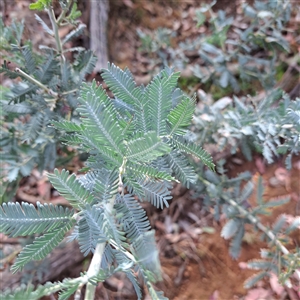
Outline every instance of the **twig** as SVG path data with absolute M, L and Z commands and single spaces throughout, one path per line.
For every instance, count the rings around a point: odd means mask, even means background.
M 279 248 L 283 254 L 287 255 L 290 253 L 287 248 L 283 246 L 283 245 L 277 238 L 272 231 L 271 231 L 261 223 L 260 224 L 259 220 L 249 213 L 248 211 L 231 199 L 224 197 L 224 198 L 229 204 L 238 209 L 241 214 L 248 219 L 251 223 L 255 225 L 269 237 L 271 241 L 273 241 Z
M 20 253 L 21 249 L 20 249 L 13 251 L 13 252 L 4 258 L 0 260 L 0 264 L 2 264 L 11 263 L 18 254 Z
M 56 44 L 57 48 L 57 50 L 63 60 L 64 60 L 64 58 L 63 54 L 61 41 L 59 36 L 58 27 L 58 23 L 55 17 L 53 8 L 52 7 L 47 10 L 52 26 L 53 32 L 54 30 Z
M 246 218 L 254 225 L 256 226 L 269 237 L 271 241 L 273 241 L 276 245 L 284 255 L 288 255 L 290 253 L 286 247 L 280 242 L 271 230 L 270 230 L 266 227 L 256 218 L 252 215 L 245 209 L 237 203 L 234 200 L 230 199 L 224 195 L 223 199 L 228 203 L 234 207 Z M 203 178 L 199 178 L 204 184 L 209 185 L 210 183 L 206 180 Z
M 20 69 L 21 68 L 15 68 L 15 72 L 19 73 L 25 78 L 29 81 L 36 85 L 45 91 L 50 95 L 56 97 L 58 96 L 58 94 L 34 78 Z
M 17 238 L 9 238 L 4 240 L 2 239 L 0 240 L 0 244 L 20 244 L 20 240 Z
M 59 26 L 64 24 L 61 24 L 61 23 L 65 16 L 67 12 L 70 8 L 73 2 L 73 0 L 69 0 L 66 8 L 62 10 L 62 11 L 59 17 L 57 18 L 56 23 Z

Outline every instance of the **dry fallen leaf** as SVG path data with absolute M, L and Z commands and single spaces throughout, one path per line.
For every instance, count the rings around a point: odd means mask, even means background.
M 262 158 L 260 157 L 256 157 L 255 160 L 255 165 L 257 168 L 257 169 L 261 175 L 265 173 L 266 169 L 266 166 Z
M 288 175 L 288 171 L 286 169 L 279 167 L 281 168 L 277 168 L 274 173 L 275 177 L 281 182 L 283 183 L 285 182 Z
M 266 290 L 262 288 L 254 288 L 256 289 L 249 290 L 247 294 L 244 299 L 245 300 L 269 300 L 273 299 L 271 297 L 270 291 Z
M 219 300 L 220 299 L 219 296 L 219 292 L 216 290 L 215 290 L 212 295 L 211 295 L 209 299 L 212 300 Z
M 270 280 L 270 284 L 273 291 L 279 296 L 281 296 L 283 293 L 285 289 L 284 288 L 278 281 L 278 278 L 276 274 L 272 273 L 271 272 Z
M 248 269 L 248 264 L 245 262 L 239 262 L 239 264 L 238 264 L 241 269 Z

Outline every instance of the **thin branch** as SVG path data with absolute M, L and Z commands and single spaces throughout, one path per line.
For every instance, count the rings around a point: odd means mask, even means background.
M 9 263 L 11 263 L 21 251 L 21 249 L 19 249 L 12 252 L 12 253 L 0 260 L 0 264 L 3 265 Z
M 275 243 L 275 244 L 280 250 L 284 255 L 288 255 L 290 253 L 288 249 L 280 242 L 271 230 L 270 230 L 266 227 L 256 218 L 252 215 L 245 209 L 233 200 L 225 196 L 221 197 L 228 203 L 232 206 L 236 208 L 241 213 L 243 217 L 247 218 L 252 224 L 256 226 L 269 237 L 269 239 Z M 208 185 L 211 183 L 209 182 L 203 178 L 199 178 L 204 184 Z
M 62 26 L 65 25 L 61 23 L 64 18 L 66 14 L 69 10 L 73 2 L 73 0 L 69 0 L 66 8 L 62 10 L 62 11 L 59 17 L 57 18 L 56 23 L 58 26 Z
M 79 90 L 78 89 L 74 89 L 72 90 L 66 91 L 61 93 L 61 96 L 64 96 L 70 94 L 75 93 Z
M 222 198 L 224 199 L 231 205 L 236 208 L 237 208 L 240 213 L 245 217 L 253 224 L 255 225 L 270 238 L 270 240 L 274 242 L 279 248 L 283 254 L 287 255 L 290 253 L 286 247 L 280 242 L 271 230 L 270 230 L 266 227 L 256 218 L 248 212 L 248 211 L 231 199 L 226 198 Z
M 53 8 L 52 7 L 47 10 L 48 12 L 49 17 L 51 22 L 53 31 L 54 31 L 56 43 L 57 48 L 58 52 L 64 61 L 64 58 L 62 52 L 62 46 L 61 41 L 59 36 L 57 20 L 56 20 Z
M 36 85 L 45 91 L 50 95 L 56 97 L 58 96 L 58 94 L 34 78 L 23 71 L 19 68 L 15 68 L 15 72 L 19 73 L 20 74 L 29 81 Z

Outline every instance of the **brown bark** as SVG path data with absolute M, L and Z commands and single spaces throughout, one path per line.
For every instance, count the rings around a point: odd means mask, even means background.
M 98 59 L 95 69 L 95 72 L 100 72 L 101 69 L 107 67 L 108 57 L 107 34 L 107 25 L 109 9 L 109 0 L 91 0 L 90 11 L 90 47 L 94 52 Z

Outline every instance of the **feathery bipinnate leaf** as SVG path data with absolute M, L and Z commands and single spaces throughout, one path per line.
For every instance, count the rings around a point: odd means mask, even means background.
M 129 279 L 133 286 L 136 293 L 136 295 L 138 299 L 139 300 L 143 299 L 142 298 L 142 294 L 141 287 L 140 288 L 139 283 L 136 277 L 133 273 L 132 270 L 128 270 L 130 271 L 125 272 L 126 275 L 128 279 Z
M 227 222 L 223 227 L 221 232 L 221 236 L 226 239 L 229 239 L 233 237 L 236 233 L 241 224 L 242 223 L 238 220 L 234 219 L 231 219 L 227 221 Z
M 22 137 L 22 142 L 26 142 L 29 143 L 34 140 L 35 140 L 42 130 L 42 128 L 44 124 L 44 118 L 46 118 L 45 114 L 41 112 L 38 112 L 36 113 L 30 117 L 30 119 L 26 125 L 25 126 L 24 134 Z
M 1 102 L 1 107 L 0 105 L 1 111 L 3 108 L 3 111 L 8 112 L 10 112 L 20 114 L 32 114 L 36 111 L 35 110 L 32 106 L 27 104 L 28 103 L 21 102 L 23 103 L 17 103 L 12 106 L 12 105 L 7 104 L 3 102 Z
M 84 84 L 81 90 L 79 99 L 81 106 L 77 109 L 81 116 L 81 120 L 84 126 L 94 135 L 95 139 L 99 142 L 105 147 L 117 153 L 121 153 L 120 145 L 122 140 L 121 130 L 122 130 L 119 124 L 115 108 L 112 103 L 112 102 L 106 94 L 102 87 L 97 87 L 94 80 L 91 86 Z
M 9 289 L 4 291 L 1 295 L 1 300 L 23 300 L 27 299 L 34 300 L 38 300 L 43 298 L 43 296 L 48 296 L 62 290 L 63 292 L 59 294 L 59 300 L 65 300 L 69 299 L 69 298 L 72 293 L 69 293 L 69 297 L 67 291 L 72 289 L 72 287 L 78 287 L 84 280 L 83 273 L 82 276 L 74 279 L 66 278 L 61 282 L 57 281 L 58 282 L 47 282 L 43 285 L 39 285 L 35 286 L 31 284 L 22 284 L 18 287 L 13 290 L 13 291 Z M 66 295 L 66 297 L 63 296 Z
M 21 285 L 12 290 L 8 289 L 1 293 L 1 300 L 25 300 L 23 299 L 37 300 L 41 299 L 44 296 L 49 295 L 59 290 L 60 290 L 60 282 L 52 282 L 54 283 L 47 282 L 46 284 L 42 285 L 35 286 L 32 284 L 19 284 Z M 54 286 L 58 288 L 55 289 Z
M 120 166 L 122 163 L 122 156 L 116 152 L 114 151 L 109 147 L 105 147 L 101 141 L 99 141 L 98 136 L 92 131 L 84 130 L 81 135 L 78 135 L 78 137 L 82 138 L 82 143 L 80 144 L 81 148 L 86 150 L 88 152 L 98 153 L 98 156 L 102 158 L 105 162 L 109 162 L 116 166 Z
M 176 178 L 179 179 L 182 184 L 187 186 L 189 188 L 190 183 L 194 184 L 197 180 L 197 175 L 194 170 L 192 166 L 189 163 L 186 157 L 176 150 L 172 150 L 167 157 L 168 160 L 171 167 Z
M 74 63 L 74 69 L 78 71 L 80 76 L 80 79 L 83 79 L 87 74 L 91 74 L 96 66 L 97 58 L 91 50 L 87 50 L 89 51 L 82 51 L 77 55 L 76 60 Z
M 172 107 L 172 93 L 176 86 L 179 77 L 179 73 L 173 73 L 169 74 L 165 69 L 154 78 L 146 88 L 147 106 L 147 113 L 148 129 L 155 130 L 158 136 L 163 136 L 167 134 L 167 123 L 166 121 L 169 113 Z
M 32 204 L 24 203 L 24 201 L 21 205 L 18 203 L 4 203 L 0 209 L 0 232 L 12 236 L 23 236 L 30 235 L 36 233 L 48 232 L 63 226 L 70 221 L 74 212 L 66 207 L 66 209 L 61 206 L 54 206 L 51 204 L 41 204 L 37 201 L 37 210 Z
M 261 271 L 263 272 L 260 272 L 256 274 L 255 274 L 250 277 L 245 281 L 244 286 L 245 289 L 249 289 L 253 287 L 256 283 L 260 281 L 266 277 L 269 277 L 269 273 L 265 271 Z
M 254 190 L 254 185 L 252 181 L 249 181 L 244 187 L 239 198 L 238 202 L 241 203 L 245 201 L 250 197 Z
M 118 100 L 123 102 L 131 107 L 131 113 L 135 113 L 135 119 L 136 127 L 140 129 L 138 130 L 146 133 L 149 129 L 147 125 L 146 107 L 148 99 L 144 95 L 142 88 L 136 85 L 133 77 L 131 73 L 128 69 L 122 70 L 118 67 L 113 64 L 108 64 L 107 69 L 102 69 L 101 75 L 105 82 Z
M 101 75 L 108 87 L 113 92 L 114 96 L 122 100 L 126 103 L 134 107 L 141 101 L 142 97 L 142 92 L 141 88 L 136 86 L 134 79 L 131 73 L 128 69 L 122 70 L 118 67 L 113 64 L 108 63 L 107 69 L 102 69 Z
M 39 81 L 44 84 L 49 84 L 50 80 L 60 71 L 60 67 L 57 59 L 54 55 L 52 51 L 51 51 L 49 55 L 48 54 L 46 60 L 42 62 L 39 66 L 39 67 L 35 72 L 35 77 L 38 78 Z
M 123 115 L 124 114 L 126 115 L 127 112 L 131 114 L 135 112 L 133 106 L 123 101 L 122 99 L 116 97 L 113 99 L 113 103 L 115 107 L 119 112 L 119 113 Z
M 168 300 L 168 298 L 163 295 L 165 294 L 161 291 L 156 291 L 153 287 L 153 286 L 150 281 L 147 281 L 144 275 L 144 280 L 145 278 L 146 282 L 148 289 L 150 295 L 152 300 Z
M 84 126 L 80 124 L 81 125 L 76 124 L 75 122 L 71 122 L 66 120 L 63 120 L 59 121 L 51 121 L 51 122 L 57 130 L 68 132 L 81 132 L 84 130 Z
M 11 289 L 7 289 L 2 292 L 1 295 L 1 300 L 17 300 L 28 299 L 37 300 L 41 297 L 34 297 L 33 294 L 35 293 L 34 289 L 35 289 L 34 285 L 30 284 L 26 285 L 25 284 L 21 284 L 21 285 L 12 290 Z
M 156 246 L 155 239 L 155 232 L 156 231 L 152 230 L 145 233 L 146 239 L 142 236 L 140 236 L 132 243 L 133 253 L 141 269 L 145 271 L 150 272 L 154 281 L 161 280 L 161 268 L 160 263 L 158 257 L 158 250 Z M 144 241 L 147 241 L 147 245 L 145 247 Z
M 72 295 L 75 293 L 78 288 L 80 284 L 80 282 L 76 283 L 74 283 L 68 287 L 63 288 L 61 292 L 59 294 L 59 298 L 57 299 L 62 300 L 68 300 L 71 296 Z
M 75 38 L 81 35 L 82 34 L 86 27 L 86 25 L 82 23 L 80 23 L 77 28 L 76 28 L 67 34 L 62 42 L 62 45 Z
M 125 233 L 119 228 L 119 224 L 116 222 L 116 218 L 115 211 L 112 213 L 106 210 L 104 211 L 106 223 L 107 225 L 107 229 L 106 233 L 110 240 L 111 240 L 116 243 L 118 244 L 116 245 L 122 246 L 124 243 L 126 239 L 125 237 Z
M 137 178 L 145 178 L 145 176 L 149 177 L 153 179 L 163 179 L 169 181 L 175 180 L 175 178 L 171 176 L 171 175 L 164 171 L 159 171 L 155 168 L 148 165 L 144 165 L 136 163 L 129 161 L 126 165 L 126 169 L 130 171 L 130 175 L 132 175 Z
M 119 230 L 115 222 L 114 216 L 102 209 L 97 208 L 88 206 L 87 209 L 85 209 L 79 222 L 79 230 L 78 241 L 80 246 L 80 250 L 84 253 L 85 257 L 91 250 L 93 253 L 97 244 L 105 242 L 111 239 L 118 245 L 122 245 L 122 243 L 125 239 L 124 237 L 124 233 Z
M 191 120 L 195 109 L 195 102 L 194 100 L 189 98 L 190 97 L 184 97 L 182 101 L 170 112 L 167 118 L 170 125 L 169 133 L 167 134 L 171 135 L 176 134 L 180 135 L 184 135 L 187 131 L 187 127 L 191 124 Z
M 105 233 L 105 223 L 103 210 L 99 209 L 91 209 L 90 207 L 84 211 L 82 217 L 79 222 L 78 241 L 81 252 L 86 256 L 90 251 L 94 252 L 96 245 L 101 242 L 106 242 L 108 238 Z
M 142 208 L 137 200 L 135 200 L 133 196 L 129 194 L 124 195 L 120 195 L 116 199 L 116 203 L 115 208 L 117 212 L 117 215 L 121 214 L 120 222 L 126 233 L 128 238 L 132 241 L 140 236 L 145 236 L 145 232 L 146 232 L 151 228 L 150 223 L 146 214 L 145 210 Z
M 117 192 L 118 184 L 119 184 L 118 179 L 118 173 L 114 170 L 107 170 L 103 169 L 101 173 L 97 177 L 95 181 L 94 188 L 95 200 L 99 203 L 105 203 L 109 201 Z
M 186 141 L 183 137 L 177 136 L 175 136 L 171 138 L 171 142 L 175 147 L 176 148 L 199 159 L 212 170 L 214 170 L 215 166 L 212 160 L 212 157 L 203 149 L 199 146 L 193 143 Z
M 125 144 L 127 149 L 126 154 L 126 158 L 129 160 L 144 162 L 152 161 L 158 157 L 170 152 L 170 147 L 166 144 L 162 142 L 161 138 L 157 136 L 156 132 L 150 131 L 142 135 L 139 134 L 136 138 L 134 137 L 128 142 Z
M 145 180 L 143 181 L 138 181 L 138 182 L 141 186 L 144 192 L 145 198 L 140 200 L 145 200 L 149 202 L 156 207 L 159 208 L 163 209 L 165 207 L 163 206 L 169 207 L 169 205 L 168 201 L 172 199 L 171 193 L 169 189 L 170 187 L 167 183 L 169 182 L 165 181 L 157 181 Z
M 90 171 L 84 175 L 83 175 L 78 178 L 83 186 L 88 190 L 93 193 L 96 181 L 100 181 L 100 194 L 101 196 L 104 192 L 105 194 L 107 193 L 102 191 L 104 191 L 108 188 L 110 191 L 111 186 L 107 186 L 106 184 L 108 181 L 110 185 L 111 180 L 111 176 L 113 172 L 108 170 L 104 168 L 103 169 L 99 168 L 99 169 Z M 115 188 L 115 184 L 112 184 L 113 188 Z M 118 174 L 114 174 L 117 176 L 118 178 Z M 113 182 L 116 180 L 111 181 Z
M 47 174 L 50 181 L 60 194 L 68 200 L 73 207 L 79 209 L 84 209 L 85 205 L 93 202 L 93 196 L 81 185 L 79 181 L 73 173 L 70 177 L 69 175 L 69 171 L 62 170 L 60 174 L 56 168 L 53 174 Z
M 54 34 L 53 30 L 51 30 L 45 22 L 36 14 L 35 15 L 35 19 L 40 23 L 44 30 L 44 31 L 48 33 L 49 35 L 54 36 Z
M 32 74 L 34 73 L 36 65 L 35 59 L 32 51 L 29 46 L 23 46 L 21 50 L 22 56 L 23 54 L 24 62 L 27 73 Z
M 141 185 L 137 182 L 133 175 L 131 177 L 130 174 L 126 174 L 129 176 L 125 176 L 123 179 L 123 183 L 126 188 L 130 194 L 135 195 L 140 199 L 144 199 L 145 198 L 145 194 L 143 189 Z
M 14 264 L 11 269 L 14 273 L 23 268 L 25 264 L 33 260 L 40 260 L 44 258 L 64 239 L 65 233 L 69 231 L 73 225 L 73 221 L 70 221 L 62 227 L 58 228 L 51 232 L 49 232 L 42 236 L 35 239 L 35 241 L 31 244 L 26 246 L 18 256 Z
M 236 259 L 238 258 L 240 254 L 242 241 L 245 231 L 244 225 L 241 221 L 238 229 L 236 233 L 232 239 L 230 243 L 230 247 L 229 252 L 232 258 Z

